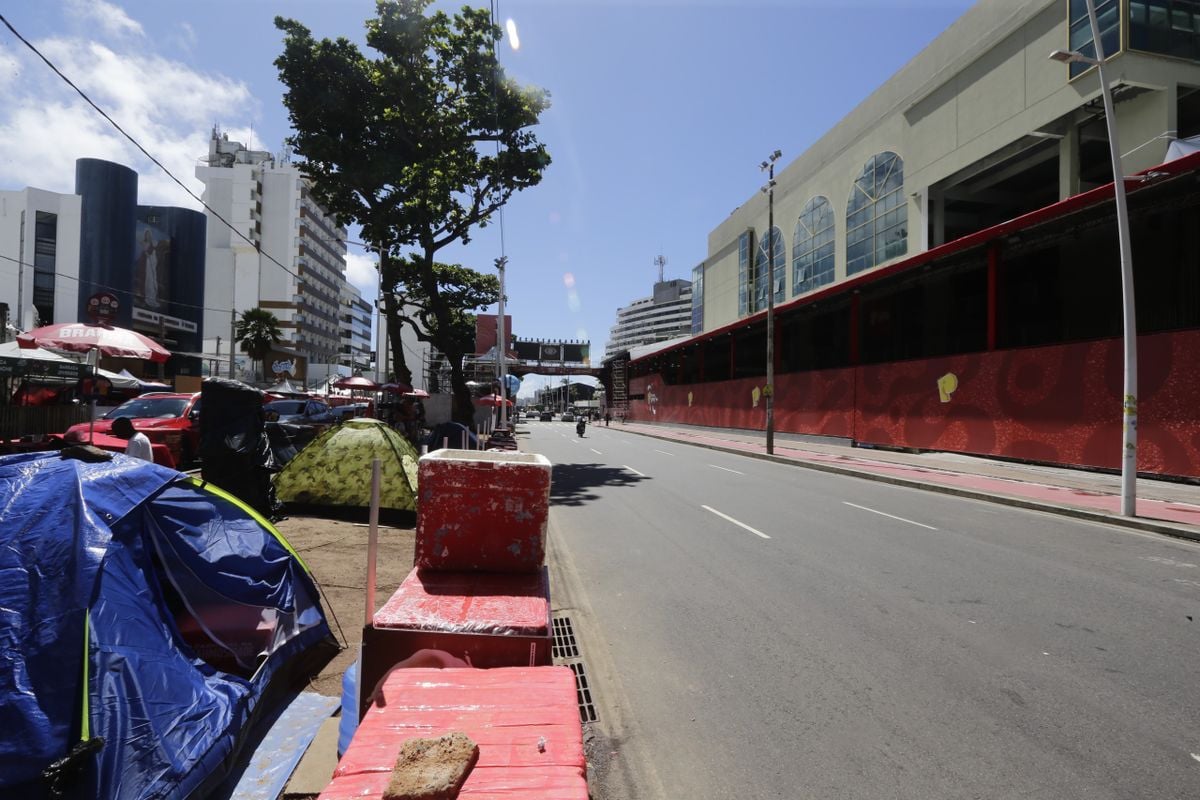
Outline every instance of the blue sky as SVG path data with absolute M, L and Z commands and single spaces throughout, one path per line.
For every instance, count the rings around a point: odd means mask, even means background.
M 512 78 L 550 90 L 552 103 L 537 131 L 554 159 L 541 184 L 517 196 L 503 213 L 504 251 L 509 258 L 508 297 L 517 336 L 590 340 L 598 361 L 618 307 L 649 294 L 656 276 L 655 256 L 667 257 L 666 278 L 690 278 L 691 268 L 705 258 L 708 233 L 764 183 L 757 164 L 777 147 L 787 165 L 971 6 L 970 0 L 778 0 L 771 2 L 652 0 L 514 0 L 497 4 L 498 17 L 518 26 L 520 50 L 501 44 L 501 61 Z M 290 130 L 273 61 L 282 47 L 274 15 L 293 16 L 320 36 L 362 39 L 363 21 L 374 15 L 374 0 L 209 0 L 203 3 L 159 0 L 31 0 L 6 7 L 4 16 L 199 194 L 202 188 L 193 176 L 213 124 L 260 149 L 279 150 Z M 127 144 L 5 29 L 0 31 L 0 189 L 73 190 L 75 158 L 106 157 L 139 170 L 141 202 L 197 205 Z M 442 259 L 489 271 L 501 252 L 500 225 L 480 231 L 467 247 L 444 250 Z M 372 271 L 364 255 L 351 253 L 350 280 L 373 296 Z M 463 3 L 438 3 L 435 7 L 453 11 Z

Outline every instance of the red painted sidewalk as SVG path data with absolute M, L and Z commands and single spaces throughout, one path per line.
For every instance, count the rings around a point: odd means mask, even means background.
M 913 453 L 856 449 L 846 443 L 801 441 L 776 437 L 774 460 L 922 488 L 988 499 L 1138 527 L 1200 540 L 1200 486 L 1142 478 L 1138 480 L 1137 518 L 1120 517 L 1119 476 L 1076 469 L 1030 465 L 935 452 Z M 765 457 L 765 434 L 756 431 L 726 430 L 640 423 L 614 424 L 613 429 L 658 438 Z

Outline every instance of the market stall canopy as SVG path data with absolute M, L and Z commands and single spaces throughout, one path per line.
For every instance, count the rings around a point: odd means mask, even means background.
M 409 391 L 405 391 L 402 396 L 418 399 L 425 399 L 430 397 L 429 393 L 421 388 Z
M 383 385 L 379 388 L 383 391 L 394 394 L 404 394 L 408 396 L 412 389 L 411 385 L 401 383 L 391 382 Z
M 97 349 L 103 356 L 135 358 L 160 363 L 167 361 L 171 353 L 153 340 L 137 332 L 123 328 L 81 323 L 61 323 L 38 328 L 17 336 L 19 347 L 30 349 L 37 348 L 47 348 L 64 351 L 85 353 Z
M 296 388 L 285 378 L 274 385 L 264 390 L 266 393 L 284 396 L 307 397 L 306 393 Z
M 169 384 L 141 379 L 132 375 L 127 369 L 123 369 L 118 374 L 121 378 L 134 381 L 135 387 L 144 392 L 159 391 L 173 391 L 173 387 Z M 102 374 L 105 371 L 101 370 Z

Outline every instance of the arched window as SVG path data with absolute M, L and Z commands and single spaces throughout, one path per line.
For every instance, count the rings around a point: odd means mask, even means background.
M 801 212 L 796 225 L 793 243 L 793 295 L 798 295 L 832 282 L 834 278 L 834 215 L 832 207 L 826 197 L 818 196 L 809 200 Z
M 754 282 L 755 312 L 768 308 L 767 287 L 768 238 L 766 232 L 761 236 L 755 259 Z M 779 227 L 772 228 L 773 248 L 772 269 L 775 294 L 774 302 L 778 304 L 785 300 L 786 258 L 786 250 Z
M 847 275 L 854 274 L 907 252 L 907 208 L 903 196 L 903 162 L 894 152 L 884 152 L 872 156 L 867 162 L 852 189 L 847 208 Z

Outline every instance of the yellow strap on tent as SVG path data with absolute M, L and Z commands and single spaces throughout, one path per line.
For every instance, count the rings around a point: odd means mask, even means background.
M 253 508 L 237 497 L 217 486 L 194 477 L 186 479 L 195 486 L 230 502 L 245 512 L 272 534 L 276 539 L 297 561 L 307 573 L 312 574 L 310 569 L 298 553 L 275 526 Z
M 81 740 L 86 741 L 90 739 L 90 688 L 89 684 L 90 660 L 90 611 L 85 609 L 84 630 L 82 695 L 82 705 Z

